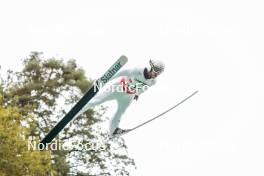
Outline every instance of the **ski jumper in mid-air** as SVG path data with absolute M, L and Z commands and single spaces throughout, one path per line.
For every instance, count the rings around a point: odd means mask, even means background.
M 99 91 L 97 95 L 86 105 L 84 107 L 77 115 L 81 114 L 90 108 L 103 103 L 110 100 L 117 100 L 117 110 L 110 120 L 109 130 L 110 136 L 124 133 L 128 130 L 123 130 L 118 127 L 122 116 L 125 112 L 128 107 L 132 102 L 133 100 L 137 100 L 140 94 L 147 90 L 147 88 L 154 85 L 156 81 L 157 76 L 161 74 L 164 70 L 165 66 L 163 62 L 156 60 L 150 60 L 149 62 L 150 66 L 143 68 L 139 68 L 131 69 L 120 71 L 117 75 L 113 77 L 113 83 L 110 84 L 111 89 L 107 91 Z

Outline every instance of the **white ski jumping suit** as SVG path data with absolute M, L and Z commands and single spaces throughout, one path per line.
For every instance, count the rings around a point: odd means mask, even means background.
M 113 79 L 114 79 L 112 84 L 108 86 L 107 91 L 102 91 L 100 90 L 96 96 L 80 111 L 77 116 L 81 114 L 90 108 L 110 100 L 116 100 L 118 105 L 117 110 L 110 120 L 109 131 L 111 136 L 115 130 L 119 125 L 121 117 L 132 102 L 135 98 L 135 96 L 138 96 L 145 91 L 149 87 L 155 84 L 156 83 L 156 79 L 146 79 L 144 75 L 144 69 L 146 69 L 147 68 L 138 69 L 140 68 L 136 68 L 134 69 L 124 70 L 119 72 Z

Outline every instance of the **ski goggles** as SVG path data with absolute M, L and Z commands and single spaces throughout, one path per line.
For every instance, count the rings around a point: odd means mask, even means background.
M 155 70 L 155 68 L 151 67 L 151 70 L 149 71 L 151 71 L 158 75 L 161 73 L 159 70 Z

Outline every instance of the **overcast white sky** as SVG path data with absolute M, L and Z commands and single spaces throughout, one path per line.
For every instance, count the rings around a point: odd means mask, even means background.
M 231 0 L 213 1 L 205 0 L 197 1 L 193 0 L 177 1 L 160 0 L 130 1 L 126 0 L 112 1 L 101 0 L 97 1 L 57 1 L 53 0 L 39 1 L 13 1 L 0 2 L 0 54 L 1 66 L 5 69 L 19 69 L 21 65 L 21 58 L 27 57 L 31 51 L 42 51 L 46 57 L 54 56 L 66 59 L 75 58 L 80 66 L 85 69 L 88 77 L 96 78 L 106 70 L 120 55 L 125 54 L 129 59 L 127 66 L 145 66 L 150 58 L 163 60 L 166 64 L 166 70 L 160 77 L 156 85 L 140 97 L 139 101 L 133 104 L 122 119 L 121 126 L 125 128 L 132 127 L 145 120 L 151 118 L 195 91 L 199 89 L 199 93 L 178 108 L 156 121 L 125 136 L 129 153 L 135 160 L 138 168 L 138 175 L 147 176 L 173 175 L 188 176 L 198 175 L 205 176 L 264 175 L 264 144 L 263 137 L 264 133 L 263 106 L 264 91 L 263 76 L 264 18 L 263 5 L 260 0 L 245 1 Z

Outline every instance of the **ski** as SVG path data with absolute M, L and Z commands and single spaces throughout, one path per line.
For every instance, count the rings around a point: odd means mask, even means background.
M 127 129 L 124 133 L 120 134 L 116 134 L 116 135 L 110 137 L 110 140 L 115 138 L 118 137 L 122 136 L 143 126 L 149 123 L 154 120 L 159 118 L 170 111 L 177 107 L 181 104 L 183 103 L 192 97 L 197 93 L 199 92 L 197 91 L 194 92 L 190 95 L 175 105 L 171 107 L 165 111 L 150 119 L 130 129 Z
M 73 107 L 54 127 L 52 129 L 41 141 L 42 146 L 44 147 L 52 141 L 68 123 L 72 120 L 85 105 L 96 95 L 100 88 L 102 88 L 122 67 L 126 64 L 128 60 L 126 56 L 122 55 L 104 74 L 99 79 L 95 81 L 93 85 L 84 95 Z

